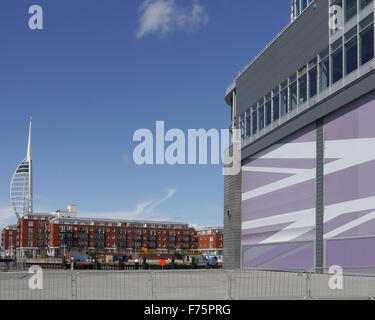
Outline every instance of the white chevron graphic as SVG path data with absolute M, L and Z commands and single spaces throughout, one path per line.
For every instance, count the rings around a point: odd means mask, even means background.
M 357 139 L 348 140 L 326 141 L 325 146 L 325 157 L 332 159 L 339 159 L 325 165 L 325 175 L 343 170 L 375 159 L 375 138 Z M 316 169 L 298 169 L 267 167 L 261 167 L 243 166 L 243 171 L 279 173 L 292 173 L 294 175 L 244 193 L 242 193 L 242 200 L 244 201 L 304 182 L 315 179 L 316 175 Z M 278 159 L 282 158 L 289 159 L 300 159 L 305 158 L 312 159 L 316 158 L 315 142 L 303 142 L 301 143 L 289 143 L 282 145 L 278 145 L 277 149 L 256 158 L 269 159 Z
M 325 146 L 325 158 L 339 159 L 325 165 L 325 175 L 333 173 L 355 166 L 362 164 L 375 159 L 375 138 L 368 138 L 364 139 L 354 139 L 348 140 L 326 141 Z M 294 212 L 243 222 L 242 229 L 247 231 L 256 228 L 269 226 L 286 223 L 291 223 L 289 225 L 260 243 L 261 244 L 292 241 L 315 228 L 315 208 L 310 208 L 305 210 Z M 243 171 L 254 172 L 286 173 L 294 175 L 241 194 L 242 200 L 247 201 L 256 197 L 271 193 L 275 191 L 307 181 L 315 179 L 316 173 L 316 169 L 275 168 L 243 166 Z M 325 207 L 325 223 L 330 221 L 344 214 L 366 210 L 374 210 L 370 213 L 325 234 L 324 237 L 328 239 L 373 219 L 375 219 L 375 197 L 361 199 L 330 205 Z M 304 142 L 300 143 L 290 143 L 273 147 L 271 151 L 259 154 L 257 158 L 267 159 L 278 159 L 282 158 L 289 159 L 315 159 L 315 142 Z

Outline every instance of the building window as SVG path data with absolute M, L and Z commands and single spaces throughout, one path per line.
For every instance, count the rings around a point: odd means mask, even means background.
M 258 109 L 258 130 L 262 130 L 264 127 L 264 101 L 262 98 L 258 103 L 259 108 Z
M 307 79 L 306 66 L 299 71 L 299 81 L 298 79 L 299 95 L 298 102 L 301 103 L 303 103 L 307 101 Z
M 361 65 L 362 65 L 374 58 L 374 27 L 372 24 L 371 26 L 364 30 L 360 32 L 360 59 Z
M 29 227 L 33 227 L 33 221 L 29 221 L 28 224 Z
M 357 0 L 346 0 L 345 3 L 345 22 L 349 21 L 352 18 L 357 14 Z
M 360 0 L 360 7 L 361 11 L 363 9 L 373 1 L 374 0 Z
M 280 110 L 281 116 L 282 116 L 288 113 L 288 94 L 287 81 L 281 85 L 282 92 L 281 90 L 280 99 L 281 100 L 280 103 L 281 103 Z
M 257 105 L 254 105 L 252 108 L 252 133 L 253 135 L 257 133 Z
M 266 125 L 267 127 L 270 123 L 271 125 L 272 117 L 272 111 L 271 106 L 272 108 L 271 101 L 271 95 L 269 95 L 268 98 L 269 99 L 266 103 L 265 107 L 266 111 L 266 117 L 265 117 Z
M 298 16 L 299 15 L 301 11 L 300 10 L 300 0 L 296 0 L 296 7 L 295 5 L 296 11 L 296 16 Z
M 272 100 L 273 110 L 273 121 L 275 121 L 279 119 L 280 115 L 280 101 L 279 94 L 279 90 L 278 88 L 273 90 L 273 96 Z
M 345 75 L 349 74 L 358 68 L 358 54 L 357 37 L 355 36 L 354 38 L 349 41 L 345 44 Z
M 323 52 L 320 56 L 321 61 L 319 65 L 319 75 L 320 73 L 319 80 L 319 88 L 320 92 L 322 92 L 329 87 L 330 84 L 329 73 L 330 64 L 328 56 L 328 48 L 327 50 Z
M 314 97 L 317 93 L 317 70 L 316 61 L 311 64 L 310 69 L 308 73 L 309 77 L 309 98 L 310 98 Z
M 332 44 L 332 50 L 333 52 L 331 56 L 332 66 L 331 65 L 332 71 L 332 83 L 334 83 L 342 79 L 343 75 L 343 57 L 342 44 L 342 40 L 341 38 Z
M 297 104 L 297 82 L 295 81 L 291 83 L 289 87 L 289 110 L 291 111 L 296 108 Z
M 246 137 L 250 137 L 251 133 L 251 123 L 250 118 L 251 120 L 251 113 L 249 109 L 246 114 Z M 178 233 L 179 235 L 179 232 Z

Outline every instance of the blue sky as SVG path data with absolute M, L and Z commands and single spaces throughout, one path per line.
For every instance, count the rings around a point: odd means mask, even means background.
M 3 0 L 0 12 L 0 151 L 0 226 L 16 222 L 10 209 L 9 186 L 14 169 L 26 154 L 28 119 L 33 115 L 34 212 L 47 212 L 62 208 L 74 203 L 78 205 L 79 215 L 111 218 L 158 219 L 186 222 L 199 226 L 212 226 L 223 225 L 223 179 L 221 166 L 136 166 L 132 160 L 132 153 L 137 143 L 133 142 L 133 133 L 140 128 L 154 129 L 156 120 L 164 120 L 166 129 L 179 128 L 185 132 L 189 129 L 223 129 L 229 126 L 230 110 L 224 101 L 224 91 L 237 74 L 290 21 L 290 0 L 251 1 L 247 0 L 109 0 L 103 1 L 81 0 L 49 1 Z M 43 8 L 44 30 L 30 30 L 28 8 L 35 3 Z

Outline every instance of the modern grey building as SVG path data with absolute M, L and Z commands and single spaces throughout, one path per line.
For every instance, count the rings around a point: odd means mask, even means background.
M 347 266 L 375 266 L 375 172 L 375 73 L 374 50 L 374 15 L 375 3 L 371 0 L 292 0 L 291 22 L 236 78 L 226 90 L 225 99 L 232 110 L 231 127 L 240 129 L 242 145 L 242 171 L 238 176 L 225 176 L 224 223 L 224 268 L 306 269 L 336 265 Z

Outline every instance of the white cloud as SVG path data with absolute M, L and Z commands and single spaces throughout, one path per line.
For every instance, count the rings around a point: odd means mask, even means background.
M 176 0 L 145 0 L 139 7 L 138 11 L 140 15 L 139 22 L 139 26 L 136 37 L 139 38 L 151 34 L 159 34 L 164 36 L 177 30 L 182 30 L 187 32 L 191 32 L 196 30 L 208 23 L 208 15 L 204 7 L 200 5 L 199 0 L 192 0 L 192 6 L 186 7 L 176 4 Z
M 121 219 L 138 220 L 149 220 L 168 221 L 172 220 L 168 217 L 162 217 L 158 216 L 158 213 L 154 211 L 156 207 L 169 200 L 176 193 L 176 189 L 169 189 L 167 195 L 163 198 L 151 201 L 146 201 L 138 204 L 134 210 L 128 211 L 100 212 L 93 213 L 91 212 L 81 212 L 80 216 L 96 218 Z

